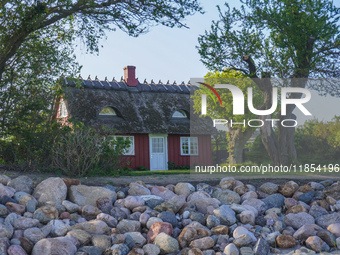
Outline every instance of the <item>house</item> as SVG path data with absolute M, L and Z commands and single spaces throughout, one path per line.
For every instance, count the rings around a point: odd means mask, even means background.
M 210 165 L 212 161 L 211 136 L 212 128 L 212 122 L 210 118 L 200 118 L 195 114 L 190 114 L 190 88 L 190 84 L 162 83 L 160 80 L 157 84 L 152 81 L 149 83 L 145 81 L 141 83 L 135 78 L 135 66 L 126 66 L 124 70 L 124 77 L 119 81 L 106 79 L 102 82 L 98 79 L 76 80 L 64 78 L 65 94 L 59 101 L 59 107 L 55 117 L 64 122 L 69 118 L 76 119 L 98 130 L 104 127 L 115 132 L 115 136 L 122 136 L 130 141 L 130 147 L 123 156 L 125 162 L 129 162 L 129 167 L 134 169 L 143 166 L 151 170 L 167 170 L 169 161 L 178 166 L 199 164 L 200 165 Z M 196 125 L 190 125 L 194 119 Z

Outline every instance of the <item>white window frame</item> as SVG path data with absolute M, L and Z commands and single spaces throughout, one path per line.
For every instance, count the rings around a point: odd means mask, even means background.
M 135 155 L 135 149 L 134 136 L 128 136 L 118 135 L 113 137 L 116 141 L 117 137 L 122 137 L 122 138 L 130 140 L 130 145 L 123 154 L 124 155 Z
M 60 118 L 64 118 L 68 116 L 68 113 L 65 101 L 61 101 L 60 104 L 59 108 L 59 112 Z
M 198 137 L 180 137 L 180 143 L 181 155 L 186 156 L 195 155 L 199 155 L 198 144 Z M 184 140 L 186 140 L 187 138 L 188 144 L 188 153 L 184 152 L 183 150 L 183 146 Z M 197 152 L 196 153 L 192 153 L 191 143 L 195 141 L 196 142 L 197 150 Z

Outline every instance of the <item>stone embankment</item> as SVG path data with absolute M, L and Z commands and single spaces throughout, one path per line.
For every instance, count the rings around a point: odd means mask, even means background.
M 97 187 L 81 185 L 79 181 L 74 179 L 49 178 L 35 185 L 29 177 L 23 175 L 13 179 L 0 174 L 0 254 L 19 255 L 31 254 L 36 255 L 112 255 L 153 255 L 162 254 L 203 255 L 224 254 L 230 255 L 303 254 L 340 254 L 340 183 L 329 180 L 313 182 L 300 186 L 292 180 L 280 186 L 272 182 L 267 182 L 258 187 L 231 178 L 223 178 L 217 186 L 201 183 L 194 186 L 189 183 L 179 183 L 175 185 L 159 186 L 150 185 L 140 182 L 133 182 L 127 187 L 115 187 L 111 185 Z

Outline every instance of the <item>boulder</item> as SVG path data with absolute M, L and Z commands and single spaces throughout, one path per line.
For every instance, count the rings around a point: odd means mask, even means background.
M 156 222 L 152 224 L 151 227 L 148 232 L 147 237 L 147 242 L 149 243 L 153 243 L 157 235 L 158 235 L 161 233 L 165 233 L 171 236 L 173 235 L 173 228 L 171 224 L 167 222 Z
M 130 183 L 129 188 L 128 194 L 131 196 L 138 196 L 145 195 L 149 195 L 151 194 L 150 190 L 146 187 L 138 183 Z
M 326 187 L 323 191 L 323 196 L 325 197 L 330 196 L 336 200 L 340 200 L 340 183 L 338 182 L 335 183 L 330 186 Z
M 310 236 L 306 241 L 306 247 L 311 249 L 318 253 L 324 251 L 329 251 L 330 247 L 319 237 L 317 236 Z
M 7 185 L 10 187 L 14 188 L 17 192 L 20 191 L 27 192 L 25 193 L 32 194 L 34 186 L 33 187 L 33 182 L 29 177 L 22 175 L 23 176 L 19 176 L 9 181 Z
M 294 247 L 296 245 L 296 241 L 294 237 L 287 235 L 279 235 L 276 239 L 277 244 L 280 248 L 284 248 L 285 249 Z
M 41 205 L 45 202 L 51 201 L 60 204 L 66 199 L 67 193 L 67 187 L 62 179 L 58 177 L 54 178 L 55 177 L 52 177 L 45 180 L 38 184 L 34 190 L 33 195 L 38 201 Z
M 302 226 L 293 234 L 293 236 L 294 238 L 300 241 L 304 242 L 307 238 L 311 236 L 315 236 L 318 231 L 322 229 L 322 228 L 315 224 L 307 224 Z
M 259 187 L 259 189 L 260 191 L 270 195 L 276 193 L 278 190 L 278 185 L 271 182 L 267 182 L 263 184 Z
M 340 223 L 340 213 L 331 213 L 333 214 L 328 214 L 320 216 L 319 217 L 315 219 L 316 224 L 317 224 L 322 227 L 322 228 L 327 229 L 328 226 L 332 224 L 339 223 Z
M 178 241 L 174 238 L 164 233 L 160 233 L 155 239 L 154 244 L 160 248 L 160 254 L 165 254 L 174 253 L 178 251 L 179 250 L 179 246 Z
M 232 177 L 227 177 L 223 178 L 220 182 L 219 185 L 221 189 L 229 189 L 229 190 L 233 189 L 233 186 L 234 188 L 236 182 L 234 178 Z
M 80 229 L 85 231 L 89 233 L 90 234 L 95 235 L 108 234 L 109 232 L 109 228 L 107 224 L 103 221 L 96 219 L 94 220 L 88 221 L 77 224 L 72 226 L 72 229 Z
M 295 229 L 298 229 L 304 225 L 309 224 L 314 224 L 315 222 L 313 217 L 307 213 L 303 212 L 299 212 L 301 213 L 292 214 L 292 213 L 286 215 L 283 220 L 286 225 L 291 226 Z
M 175 187 L 174 192 L 178 195 L 184 195 L 186 197 L 188 196 L 195 191 L 195 187 L 192 184 L 188 183 L 177 183 Z
M 94 206 L 96 206 L 96 203 L 99 198 L 105 197 L 109 198 L 112 203 L 116 202 L 117 196 L 116 192 L 113 191 L 106 188 L 100 187 L 96 187 L 81 185 L 74 185 L 70 187 L 68 195 L 69 195 L 70 201 L 76 204 L 81 207 L 87 204 Z
M 74 244 L 70 239 L 66 237 L 61 237 L 63 238 L 53 238 L 43 239 L 36 243 L 32 251 L 32 255 L 53 254 L 73 255 L 77 252 L 77 248 Z
M 221 224 L 227 225 L 228 226 L 233 225 L 236 221 L 236 219 L 235 212 L 226 205 L 223 205 L 213 211 L 214 215 L 220 220 Z

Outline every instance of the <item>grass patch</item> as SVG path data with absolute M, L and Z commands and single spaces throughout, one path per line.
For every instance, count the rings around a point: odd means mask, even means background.
M 132 171 L 127 174 L 127 176 L 146 176 L 151 175 L 149 176 L 160 175 L 166 175 L 183 174 L 190 174 L 190 170 L 166 170 L 162 171 Z

